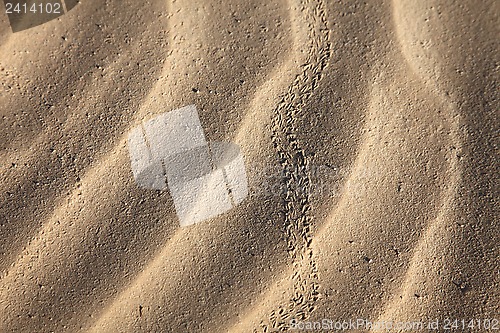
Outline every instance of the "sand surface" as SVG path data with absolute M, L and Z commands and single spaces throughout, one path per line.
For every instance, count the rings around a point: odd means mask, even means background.
M 40 26 L 12 34 L 6 14 L 0 15 L 0 332 L 174 332 L 278 332 L 291 330 L 291 322 L 357 320 L 408 322 L 454 319 L 500 319 L 500 252 L 498 158 L 499 128 L 499 2 L 427 0 L 359 1 L 292 0 L 286 1 L 126 1 L 85 1 L 67 14 Z M 169 191 L 141 190 L 133 180 L 126 135 L 141 122 L 167 111 L 195 103 L 208 140 L 237 143 L 244 156 L 250 192 L 242 203 L 225 214 L 193 226 L 180 228 Z

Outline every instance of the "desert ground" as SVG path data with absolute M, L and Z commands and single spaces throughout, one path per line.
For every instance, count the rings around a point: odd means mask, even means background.
M 455 332 L 485 332 L 500 327 L 499 130 L 499 67 L 500 5 L 497 0 L 471 1 L 429 0 L 356 1 L 303 0 L 257 1 L 83 1 L 73 10 L 40 26 L 13 33 L 6 13 L 0 13 L 0 333 L 90 332 L 157 332 L 161 333 L 322 331 L 315 323 L 335 324 L 359 319 L 376 323 L 423 323 L 419 331 L 430 331 L 429 323 L 439 321 L 438 331 L 446 331 L 446 320 L 473 321 L 473 327 L 449 326 Z M 221 215 L 187 227 L 180 227 L 170 191 L 142 189 L 134 182 L 127 143 L 130 130 L 161 113 L 195 104 L 208 141 L 232 142 L 242 149 L 248 181 L 248 195 L 239 205 Z M 351 332 L 404 332 L 403 326 L 390 329 L 364 325 Z

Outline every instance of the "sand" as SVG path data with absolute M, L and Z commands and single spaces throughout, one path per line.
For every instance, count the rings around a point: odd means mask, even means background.
M 393 323 L 423 323 L 419 331 L 428 331 L 436 321 L 443 332 L 447 320 L 475 320 L 475 332 L 486 331 L 484 319 L 500 320 L 500 279 L 498 154 L 499 4 L 495 1 L 394 0 L 381 2 L 304 0 L 300 1 L 126 1 L 85 1 L 65 15 L 37 27 L 12 34 L 6 14 L 0 17 L 0 332 L 237 332 L 270 332 L 293 331 L 324 320 L 331 325 L 354 320 Z M 250 194 L 241 204 L 224 214 L 192 226 L 180 228 L 170 192 L 142 189 L 134 182 L 127 146 L 127 134 L 142 122 L 168 111 L 195 103 L 208 141 L 236 143 L 244 156 Z M 403 331 L 360 326 L 356 332 Z

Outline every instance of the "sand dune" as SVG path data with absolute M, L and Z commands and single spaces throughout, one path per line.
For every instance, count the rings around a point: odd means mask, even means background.
M 498 197 L 498 65 L 499 5 L 494 1 L 461 3 L 441 0 L 366 2 L 339 2 L 316 0 L 201 2 L 179 0 L 142 2 L 83 2 L 64 16 L 33 28 L 12 34 L 6 15 L 0 15 L 0 332 L 270 332 L 293 331 L 293 325 L 330 319 L 335 322 L 363 319 L 375 322 L 428 323 L 439 318 L 441 326 L 448 319 L 500 319 Z M 240 205 L 219 217 L 181 229 L 169 192 L 140 189 L 133 179 L 127 147 L 127 134 L 140 123 L 164 112 L 196 103 L 207 140 L 237 143 L 244 155 L 250 194 Z M 362 332 L 381 331 L 360 326 Z

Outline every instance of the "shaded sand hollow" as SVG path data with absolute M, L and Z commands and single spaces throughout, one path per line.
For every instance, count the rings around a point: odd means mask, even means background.
M 69 13 L 43 25 L 13 34 L 5 14 L 0 17 L 0 332 L 177 332 L 282 332 L 326 318 L 337 322 L 361 319 L 379 322 L 427 322 L 437 319 L 500 319 L 498 140 L 499 5 L 497 1 L 394 0 L 390 1 L 185 1 L 84 1 Z M 169 192 L 139 189 L 133 179 L 127 147 L 127 135 L 132 128 L 156 115 L 196 103 L 207 140 L 237 143 L 245 158 L 250 194 L 239 206 L 217 217 L 190 227 L 180 228 Z M 378 331 L 372 327 L 359 327 L 359 332 Z

